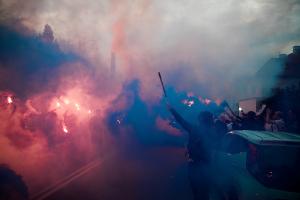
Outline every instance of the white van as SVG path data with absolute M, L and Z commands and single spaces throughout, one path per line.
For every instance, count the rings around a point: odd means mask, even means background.
M 214 178 L 213 193 L 214 199 L 243 200 L 266 200 L 270 199 L 275 200 L 287 200 L 300 199 L 300 137 L 299 135 L 282 132 L 251 131 L 247 130 L 231 131 L 223 138 L 213 157 L 212 167 Z

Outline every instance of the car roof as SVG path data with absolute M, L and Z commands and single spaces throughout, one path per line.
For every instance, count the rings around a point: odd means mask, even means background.
M 247 140 L 252 143 L 260 145 L 293 145 L 300 146 L 300 137 L 299 135 L 285 132 L 278 132 L 260 131 L 242 130 L 239 130 L 230 132 L 231 134 L 235 134 Z

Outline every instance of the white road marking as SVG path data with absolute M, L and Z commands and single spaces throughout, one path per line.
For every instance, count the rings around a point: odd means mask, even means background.
M 33 195 L 30 199 L 33 200 L 41 200 L 45 199 L 60 189 L 64 187 L 71 182 L 76 179 L 80 177 L 88 172 L 94 168 L 98 166 L 103 162 L 99 160 L 95 160 L 75 171 L 68 176 L 64 178 L 59 180 L 52 185 L 47 188 L 46 188 L 38 193 Z

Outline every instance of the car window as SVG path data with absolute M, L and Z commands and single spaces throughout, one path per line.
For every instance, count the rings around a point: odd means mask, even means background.
M 235 154 L 248 151 L 247 150 L 247 141 L 239 136 L 234 134 L 230 134 L 225 135 L 223 139 L 219 150 L 226 153 Z

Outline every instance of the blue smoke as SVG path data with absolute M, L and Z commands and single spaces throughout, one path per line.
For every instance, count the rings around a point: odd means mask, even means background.
M 0 90 L 10 90 L 25 98 L 26 96 L 44 89 L 50 81 L 57 75 L 55 70 L 65 63 L 83 60 L 78 55 L 71 53 L 64 53 L 56 42 L 44 42 L 41 37 L 35 34 L 22 34 L 11 28 L 0 24 L 0 70 L 6 73 L 0 74 Z

